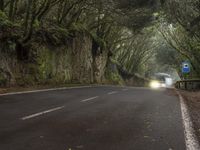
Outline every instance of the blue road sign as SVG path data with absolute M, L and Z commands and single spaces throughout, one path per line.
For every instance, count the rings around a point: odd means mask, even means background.
M 190 66 L 189 62 L 183 62 L 182 65 L 182 73 L 190 73 Z

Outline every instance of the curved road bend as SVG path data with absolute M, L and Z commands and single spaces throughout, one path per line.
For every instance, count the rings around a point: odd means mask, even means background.
M 50 91 L 15 95 L 0 96 L 0 149 L 3 150 L 185 150 L 185 145 L 184 134 L 181 115 L 180 103 L 178 97 L 165 90 L 153 90 L 145 88 L 111 87 L 105 86 L 90 87 L 74 89 Z

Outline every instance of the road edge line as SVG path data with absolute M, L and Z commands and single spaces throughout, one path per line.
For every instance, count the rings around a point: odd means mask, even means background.
M 200 148 L 195 132 L 193 126 L 193 122 L 192 124 L 191 118 L 189 114 L 188 108 L 183 97 L 182 96 L 179 91 L 176 90 L 176 94 L 177 93 L 180 100 L 181 111 L 183 124 L 184 130 L 185 139 L 186 149 L 189 150 L 199 150 Z
M 69 87 L 55 88 L 44 89 L 38 90 L 25 91 L 19 92 L 12 92 L 8 93 L 0 94 L 0 96 L 4 96 L 15 95 L 25 94 L 34 93 L 44 92 L 53 91 L 60 90 L 75 89 L 86 88 L 90 88 L 94 86 L 78 86 L 76 87 Z

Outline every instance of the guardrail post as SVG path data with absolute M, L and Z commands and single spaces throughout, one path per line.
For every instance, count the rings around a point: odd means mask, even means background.
M 187 80 L 177 81 L 175 85 L 175 86 L 177 89 L 188 90 L 200 90 L 200 79 L 198 80 Z
M 185 90 L 189 90 L 186 88 L 188 87 L 187 83 L 188 83 L 186 80 L 185 85 Z

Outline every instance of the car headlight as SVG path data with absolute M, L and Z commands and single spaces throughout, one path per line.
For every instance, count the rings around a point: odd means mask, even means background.
M 166 85 L 166 84 L 162 83 L 161 86 L 162 87 L 164 87 L 165 89 Z
M 150 87 L 156 89 L 156 88 L 160 88 L 161 85 L 160 84 L 158 81 L 151 81 L 150 83 Z

